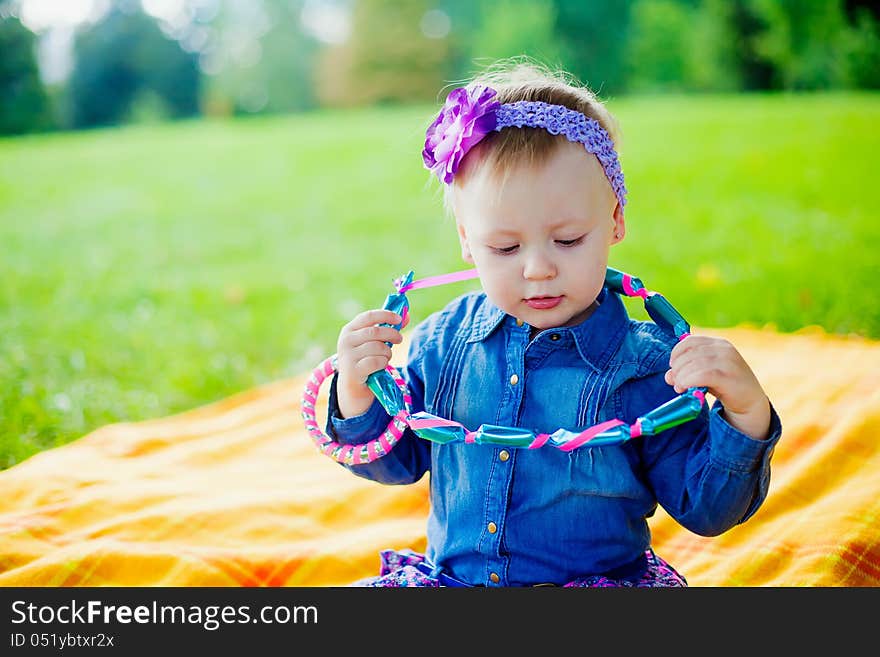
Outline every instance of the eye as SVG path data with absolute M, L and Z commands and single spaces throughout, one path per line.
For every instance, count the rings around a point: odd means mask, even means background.
M 571 240 L 556 240 L 556 243 L 562 246 L 567 247 L 575 246 L 579 244 L 584 240 L 584 235 L 579 237 Z
M 511 254 L 515 252 L 519 245 L 514 245 L 506 247 L 489 247 L 492 251 L 498 254 L 505 255 Z

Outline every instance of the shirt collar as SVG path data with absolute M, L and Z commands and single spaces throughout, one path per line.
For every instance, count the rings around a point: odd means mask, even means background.
M 586 320 L 574 326 L 561 328 L 553 331 L 571 331 L 580 354 L 584 361 L 598 370 L 604 369 L 618 349 L 625 336 L 629 321 L 625 307 L 619 295 L 604 288 L 597 298 L 599 306 Z
M 624 337 L 629 319 L 623 303 L 618 294 L 610 292 L 604 287 L 597 298 L 599 305 L 587 319 L 575 326 L 547 329 L 555 333 L 563 334 L 568 331 L 574 339 L 579 354 L 586 363 L 598 370 L 604 369 L 620 345 Z M 487 299 L 474 313 L 472 330 L 468 342 L 483 341 L 509 316 Z M 529 332 L 529 325 L 523 325 L 525 331 Z M 510 322 L 516 321 L 511 317 Z
M 482 341 L 489 337 L 492 333 L 508 315 L 485 297 L 484 303 L 480 304 L 473 315 L 473 322 L 468 342 Z

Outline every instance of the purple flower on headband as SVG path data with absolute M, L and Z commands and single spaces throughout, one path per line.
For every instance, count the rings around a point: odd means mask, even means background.
M 442 183 L 450 184 L 463 158 L 470 149 L 496 128 L 495 110 L 500 106 L 500 102 L 493 100 L 497 91 L 485 86 L 477 86 L 470 89 L 463 87 L 457 88 L 450 92 L 438 116 L 427 130 L 424 150 L 422 154 L 425 166 L 435 174 Z

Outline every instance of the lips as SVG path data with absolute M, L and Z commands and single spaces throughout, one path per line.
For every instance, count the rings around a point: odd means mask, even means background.
M 534 309 L 549 309 L 558 305 L 562 300 L 563 296 L 557 296 L 553 297 L 547 296 L 541 296 L 539 297 L 534 297 L 525 299 L 525 303 L 530 307 Z

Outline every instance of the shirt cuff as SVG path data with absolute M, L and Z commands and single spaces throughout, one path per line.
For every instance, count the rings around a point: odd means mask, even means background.
M 770 407 L 770 428 L 768 437 L 763 440 L 756 440 L 733 427 L 723 416 L 723 405 L 717 399 L 710 412 L 709 424 L 710 436 L 710 457 L 712 462 L 734 471 L 750 472 L 767 464 L 771 458 L 782 432 L 781 421 L 771 402 Z
M 339 410 L 337 390 L 337 374 L 333 375 L 329 394 L 328 415 L 326 433 L 341 444 L 359 444 L 376 438 L 385 430 L 391 418 L 376 397 L 365 413 L 347 418 L 343 418 Z

